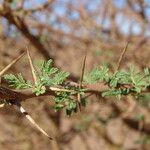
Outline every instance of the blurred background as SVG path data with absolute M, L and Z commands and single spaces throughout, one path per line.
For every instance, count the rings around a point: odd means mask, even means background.
M 150 66 L 150 0 L 0 0 L 0 69 L 2 69 L 15 58 L 29 45 L 32 57 L 35 63 L 43 59 L 47 60 L 51 58 L 54 60 L 56 66 L 71 73 L 71 80 L 75 82 L 79 80 L 83 58 L 87 49 L 86 72 L 91 70 L 95 66 L 99 66 L 105 64 L 109 65 L 112 71 L 115 70 L 118 61 L 123 49 L 128 41 L 130 42 L 127 52 L 123 58 L 122 69 L 128 69 L 132 63 L 140 69 Z M 44 136 L 31 126 L 29 122 L 24 118 L 16 108 L 9 107 L 0 109 L 0 149 L 5 150 L 9 149 L 16 150 L 71 150 L 146 150 L 150 150 L 150 94 L 146 94 L 138 100 L 131 96 L 125 97 L 120 100 L 113 98 L 104 98 L 93 96 L 88 99 L 88 106 L 81 111 L 69 117 L 63 112 L 54 112 L 52 98 L 48 97 L 35 99 L 30 99 L 22 104 L 40 126 L 57 139 L 57 142 L 51 142 Z M 23 57 L 9 72 L 14 73 L 22 73 L 26 78 L 31 79 L 31 74 L 27 57 Z

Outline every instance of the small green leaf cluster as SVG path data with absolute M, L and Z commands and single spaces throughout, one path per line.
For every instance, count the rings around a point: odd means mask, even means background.
M 11 86 L 17 89 L 22 89 L 31 88 L 32 86 L 31 82 L 24 79 L 22 75 L 20 74 L 16 75 L 16 76 L 12 74 L 6 74 L 4 77 L 4 79 L 8 81 L 10 85 Z
M 48 60 L 50 61 L 44 62 L 41 64 L 39 69 L 41 70 L 38 73 L 38 79 L 41 84 L 42 82 L 42 85 L 47 86 L 54 86 L 62 84 L 66 79 L 69 75 L 69 73 L 64 71 L 60 71 L 58 68 L 52 67 L 52 60 Z
M 72 113 L 76 113 L 78 110 L 78 102 L 76 98 L 77 94 L 80 93 L 81 95 L 81 106 L 85 107 L 86 105 L 86 100 L 87 99 L 83 98 L 84 92 L 78 91 L 78 89 L 73 89 L 76 91 L 72 92 L 57 92 L 55 98 L 54 96 L 55 105 L 54 107 L 55 111 L 58 111 L 62 109 L 62 108 L 66 108 L 65 109 L 66 114 L 70 116 Z
M 97 67 L 93 69 L 90 73 L 85 75 L 84 78 L 85 83 L 90 84 L 94 84 L 101 81 L 106 81 L 106 83 L 109 79 L 109 68 L 107 66 L 103 66 L 101 67 Z
M 144 69 L 144 73 L 143 73 L 138 70 L 133 66 L 131 66 L 130 71 L 131 80 L 134 87 L 135 92 L 140 93 L 143 88 L 146 89 L 149 85 L 150 87 L 150 72 L 148 68 Z
M 5 79 L 9 82 L 10 86 L 14 87 L 18 89 L 22 89 L 31 88 L 33 89 L 33 91 L 37 96 L 45 93 L 46 91 L 46 87 L 49 86 L 56 86 L 62 84 L 66 79 L 69 75 L 69 73 L 64 71 L 60 71 L 58 68 L 52 67 L 52 60 L 50 60 L 46 62 L 45 61 L 43 62 L 42 63 L 39 68 L 38 71 L 35 72 L 37 79 L 35 85 L 31 84 L 31 82 L 30 81 L 26 81 L 21 74 L 18 74 L 17 76 L 10 74 L 4 75 L 4 79 Z
M 108 67 L 104 66 L 105 67 L 97 67 L 92 70 L 89 74 L 85 76 L 84 81 L 89 84 L 97 83 L 99 82 L 103 82 L 107 84 L 111 88 L 107 91 L 102 92 L 102 96 L 115 96 L 119 97 L 122 95 L 126 95 L 132 92 L 137 94 L 141 92 L 142 89 L 146 89 L 149 85 L 150 87 L 150 72 L 148 68 L 145 69 L 143 74 L 142 72 L 141 72 L 133 66 L 131 66 L 129 71 L 127 72 L 128 71 L 119 70 L 114 73 L 112 73 L 110 72 Z M 129 88 L 123 87 L 123 85 L 128 85 Z
M 69 75 L 69 73 L 64 71 L 60 71 L 58 68 L 52 67 L 52 60 L 48 60 L 47 62 L 43 61 L 40 66 L 38 71 L 36 72 L 37 80 L 37 81 L 34 88 L 34 92 L 37 96 L 42 94 L 45 93 L 46 89 L 46 87 L 48 87 L 60 85 L 64 82 Z
M 75 99 L 71 97 L 72 93 L 66 92 L 57 92 L 57 94 L 54 99 L 55 103 L 55 106 L 54 107 L 56 111 L 58 111 L 65 107 L 66 113 L 67 115 L 71 115 L 73 112 L 77 112 L 77 103 Z

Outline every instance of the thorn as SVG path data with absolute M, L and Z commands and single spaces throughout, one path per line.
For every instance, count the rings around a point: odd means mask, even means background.
M 0 103 L 0 108 L 1 108 L 5 107 L 5 103 L 1 104 Z
M 25 55 L 25 52 L 23 53 L 14 60 L 1 71 L 0 72 L 0 78 L 9 68 L 10 70 L 10 66 L 11 67 L 21 58 Z
M 79 85 L 79 88 L 83 87 L 82 86 L 83 78 L 84 76 L 85 66 L 87 54 L 87 49 L 83 60 L 83 61 L 81 73 Z
M 85 52 L 85 57 L 84 55 L 83 61 L 81 73 L 79 84 L 79 91 L 82 87 L 83 78 L 84 76 L 85 66 L 87 54 L 87 49 Z M 81 110 L 81 96 L 78 92 L 77 97 L 77 99 L 80 112 Z
M 129 40 L 126 44 L 125 48 L 123 50 L 121 55 L 120 56 L 118 63 L 117 62 L 116 72 L 119 70 L 122 62 L 123 56 L 124 56 L 129 44 Z
M 19 108 L 20 112 L 24 115 L 25 115 L 25 116 L 35 128 L 36 128 L 43 134 L 51 140 L 53 140 L 53 138 L 48 135 L 35 121 L 34 120 L 26 111 L 21 105 L 22 104 L 16 104 Z
M 34 83 L 37 83 L 37 78 L 35 72 L 35 71 L 32 60 L 30 55 L 29 48 L 28 46 L 27 48 L 26 51 L 27 49 L 27 54 L 30 65 L 31 70 L 34 81 Z

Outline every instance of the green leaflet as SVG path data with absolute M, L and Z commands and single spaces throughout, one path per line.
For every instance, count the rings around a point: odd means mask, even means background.
M 143 73 L 138 70 L 133 66 L 131 66 L 130 69 L 130 76 L 132 83 L 131 83 L 134 87 L 134 91 L 138 93 L 140 93 L 142 88 L 145 88 L 150 85 L 150 77 L 149 70 L 147 69 L 144 70 L 144 73 Z
M 76 100 L 71 98 L 71 93 L 65 92 L 57 92 L 57 94 L 54 99 L 55 103 L 54 109 L 57 111 L 62 110 L 60 109 L 65 108 L 66 113 L 67 115 L 71 115 L 73 112 L 77 112 L 77 102 Z
M 39 70 L 38 75 L 39 82 L 41 82 L 43 86 L 50 86 L 59 85 L 63 83 L 69 75 L 69 73 L 64 71 L 60 71 L 58 68 L 52 67 L 52 60 L 50 60 L 46 62 L 43 62 L 40 68 L 40 72 Z
M 128 72 L 122 71 L 117 71 L 117 72 L 113 74 L 110 78 L 109 85 L 112 87 L 117 87 L 118 84 L 130 84 L 131 83 L 130 74 Z
M 12 74 L 8 74 L 3 76 L 5 80 L 7 80 L 9 82 L 10 86 L 14 87 L 18 89 L 25 89 L 33 87 L 32 86 L 31 82 L 30 81 L 26 81 L 21 74 L 16 75 L 16 76 Z
M 84 80 L 86 83 L 93 84 L 100 81 L 108 81 L 109 80 L 109 76 L 108 71 L 109 71 L 108 67 L 104 66 L 102 67 L 97 67 L 93 69 L 90 73 L 84 76 Z

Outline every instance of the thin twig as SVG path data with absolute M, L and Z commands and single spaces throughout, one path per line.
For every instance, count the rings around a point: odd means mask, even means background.
M 48 88 L 52 91 L 59 92 L 76 92 L 73 90 L 65 89 L 54 87 L 50 87 Z
M 117 72 L 120 68 L 122 61 L 123 58 L 128 47 L 129 43 L 129 40 L 126 44 L 125 48 L 123 50 L 121 55 L 117 64 L 116 71 Z

